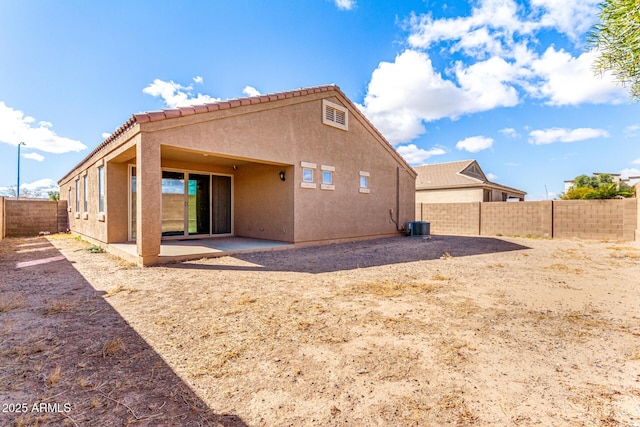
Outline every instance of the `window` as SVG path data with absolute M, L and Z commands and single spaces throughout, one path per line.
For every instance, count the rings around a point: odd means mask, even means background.
M 322 100 L 323 117 L 322 120 L 324 124 L 344 130 L 348 130 L 348 110 L 344 106 L 331 102 L 327 100 Z
M 307 188 L 314 189 L 318 187 L 314 182 L 314 171 L 317 167 L 316 163 L 305 162 L 301 162 L 302 172 L 302 177 L 301 188 Z
M 75 211 L 78 212 L 80 211 L 80 182 L 79 178 L 75 180 L 75 196 L 76 194 L 75 201 Z
M 98 176 L 99 198 L 99 206 L 98 210 L 101 214 L 105 211 L 104 206 L 105 199 L 104 176 L 104 167 L 99 167 L 98 170 Z
M 321 189 L 324 190 L 333 190 L 336 188 L 333 184 L 333 174 L 335 171 L 335 167 L 325 165 L 321 165 L 322 174 L 322 178 Z
M 303 169 L 303 182 L 313 182 L 313 171 L 312 169 L 304 168 Z
M 359 174 L 359 192 L 362 193 L 370 193 L 369 184 L 369 182 L 370 172 L 360 171 Z
M 83 175 L 83 212 L 88 212 L 88 179 L 87 175 Z

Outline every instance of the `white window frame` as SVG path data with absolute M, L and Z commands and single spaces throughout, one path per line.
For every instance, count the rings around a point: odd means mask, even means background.
M 317 164 L 308 162 L 301 162 L 300 165 L 302 169 L 302 180 L 300 184 L 302 188 L 313 189 L 317 188 L 317 184 L 314 181 L 314 175 L 313 171 L 317 168 Z M 305 174 L 307 171 L 311 171 L 311 181 L 305 179 Z
M 313 169 L 307 168 L 303 168 L 303 182 L 311 183 L 314 181 L 313 174 Z M 308 179 L 307 177 L 308 175 Z
M 104 165 L 97 168 L 98 174 L 98 213 L 105 213 L 105 176 Z
M 78 213 L 80 212 L 80 179 L 78 176 L 75 181 L 75 212 Z
M 341 105 L 332 102 L 324 99 L 322 101 L 322 123 L 326 125 L 331 126 L 348 132 L 348 122 L 349 118 L 348 109 Z M 339 118 L 342 117 L 342 120 Z
M 326 165 L 321 165 L 322 176 L 321 177 L 321 190 L 335 190 L 335 184 L 334 186 L 333 176 L 335 171 L 335 167 Z M 329 178 L 329 182 L 326 181 L 325 178 L 327 175 Z
M 360 171 L 359 174 L 359 192 L 365 194 L 369 194 L 370 192 L 369 183 L 370 173 L 365 171 Z M 365 180 L 365 184 L 364 186 L 362 185 L 363 179 Z
M 88 175 L 86 174 L 82 176 L 83 194 L 83 213 L 87 213 L 88 211 Z

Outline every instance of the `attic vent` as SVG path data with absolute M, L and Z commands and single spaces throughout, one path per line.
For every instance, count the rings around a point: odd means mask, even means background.
M 348 110 L 344 107 L 326 100 L 322 100 L 323 114 L 323 123 L 327 125 L 332 126 L 344 130 L 348 130 Z

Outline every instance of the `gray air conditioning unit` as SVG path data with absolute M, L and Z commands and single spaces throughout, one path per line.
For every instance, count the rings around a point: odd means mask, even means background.
M 414 221 L 409 223 L 408 236 L 413 237 L 418 237 L 423 236 L 430 235 L 430 223 L 423 221 Z

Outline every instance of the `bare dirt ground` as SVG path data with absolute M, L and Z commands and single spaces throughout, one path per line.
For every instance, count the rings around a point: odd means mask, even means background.
M 66 236 L 47 239 L 11 239 L 0 242 L 0 410 L 0 425 L 97 425 L 328 426 L 497 425 L 640 426 L 640 246 L 619 242 L 435 236 L 429 239 L 396 238 L 313 248 L 257 253 L 144 268 L 134 267 L 110 255 L 86 251 L 88 244 Z M 29 411 L 19 412 L 7 405 L 25 403 Z M 34 411 L 32 406 L 44 403 L 46 411 Z M 20 264 L 39 260 L 42 264 Z

